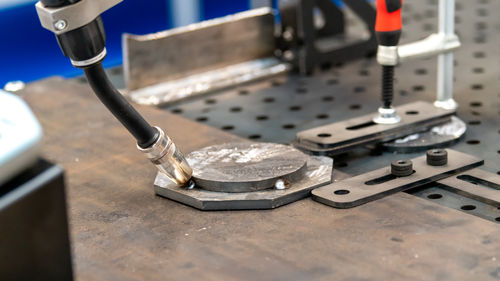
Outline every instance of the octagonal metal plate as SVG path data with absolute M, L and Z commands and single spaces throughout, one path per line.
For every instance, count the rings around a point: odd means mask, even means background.
M 307 165 L 307 169 L 303 178 L 295 183 L 291 184 L 289 188 L 282 190 L 270 189 L 258 191 L 238 193 L 217 192 L 205 190 L 195 187 L 192 189 L 187 189 L 179 187 L 162 174 L 158 172 L 154 185 L 155 193 L 161 196 L 193 207 L 202 210 L 239 210 L 262 209 L 272 209 L 301 199 L 310 195 L 311 190 L 324 185 L 331 183 L 333 174 L 333 159 L 321 156 L 308 156 Z

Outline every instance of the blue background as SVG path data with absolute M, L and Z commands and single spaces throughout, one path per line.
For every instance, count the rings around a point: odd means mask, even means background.
M 49 31 L 42 28 L 39 22 L 33 2 L 0 10 L 0 37 L 2 41 L 0 45 L 0 89 L 6 82 L 17 80 L 28 82 L 54 75 L 61 75 L 67 77 L 81 75 L 81 71 L 72 67 L 68 59 L 63 56 L 53 34 Z M 121 64 L 122 57 L 121 50 L 121 33 L 144 34 L 164 30 L 173 26 L 169 1 L 161 0 L 126 0 L 119 4 L 102 15 L 106 31 L 108 56 L 104 63 L 106 67 L 115 66 Z M 250 9 L 250 0 L 200 0 L 200 19 L 205 20 Z M 275 7 L 277 1 L 273 1 Z

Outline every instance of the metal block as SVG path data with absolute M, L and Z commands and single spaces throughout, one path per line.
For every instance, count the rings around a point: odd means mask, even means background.
M 124 73 L 126 86 L 132 99 L 139 103 L 154 105 L 163 104 L 237 84 L 284 72 L 290 69 L 278 60 L 273 58 L 275 49 L 274 28 L 274 15 L 271 8 L 261 8 L 153 34 L 138 36 L 127 34 L 123 35 L 124 63 Z
M 313 199 L 327 205 L 338 208 L 351 208 L 398 192 L 417 187 L 446 178 L 472 168 L 482 165 L 484 161 L 475 157 L 453 150 L 448 150 L 448 164 L 443 166 L 430 166 L 426 164 L 426 155 L 412 159 L 414 172 L 412 175 L 404 177 L 396 177 L 391 174 L 390 167 L 383 168 L 338 182 L 313 190 L 312 195 Z
M 419 101 L 397 107 L 397 111 L 402 117 L 401 122 L 396 124 L 377 124 L 372 121 L 375 114 L 371 114 L 315 128 L 297 133 L 296 139 L 293 141 L 293 145 L 298 148 L 316 155 L 330 155 L 342 153 L 353 149 L 357 147 L 391 140 L 415 133 L 424 131 L 434 126 L 450 121 L 451 117 L 456 111 L 437 108 L 429 103 Z
M 157 176 L 155 180 L 155 190 L 156 194 L 185 204 L 201 210 L 233 210 L 256 209 L 272 209 L 301 199 L 308 196 L 313 189 L 332 182 L 333 162 L 332 158 L 317 156 L 309 156 L 307 163 L 307 170 L 304 177 L 300 180 L 292 184 L 289 188 L 282 190 L 271 189 L 259 191 L 238 193 L 214 192 L 197 188 L 191 189 L 181 188 L 171 182 L 167 177 L 160 173 Z
M 62 169 L 40 159 L 37 163 L 6 183 L 0 186 L 0 280 L 73 280 L 73 275 L 70 246 L 64 181 Z

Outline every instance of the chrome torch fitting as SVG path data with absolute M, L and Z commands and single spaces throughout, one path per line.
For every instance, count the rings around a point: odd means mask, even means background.
M 154 144 L 147 148 L 142 148 L 137 146 L 139 150 L 145 154 L 158 169 L 161 172 L 178 185 L 181 186 L 185 185 L 191 178 L 192 174 L 192 169 L 184 157 L 184 156 L 171 139 L 165 134 L 161 128 L 155 127 L 158 131 L 160 135 Z

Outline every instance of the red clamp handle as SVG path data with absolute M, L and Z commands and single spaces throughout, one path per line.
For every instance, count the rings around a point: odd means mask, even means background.
M 396 46 L 398 43 L 402 27 L 402 21 L 401 12 L 403 1 L 401 0 L 377 0 L 376 3 L 377 13 L 375 29 L 380 44 L 386 46 Z

